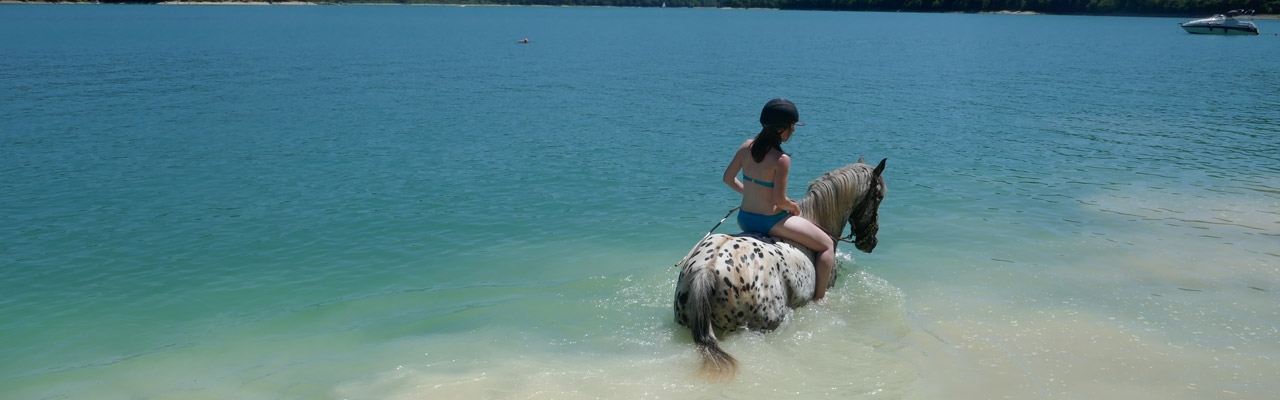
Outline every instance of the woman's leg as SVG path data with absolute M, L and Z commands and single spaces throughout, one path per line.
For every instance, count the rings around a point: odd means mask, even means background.
M 772 228 L 768 234 L 793 240 L 812 250 L 815 254 L 815 288 L 813 300 L 820 300 L 824 297 L 834 265 L 834 245 L 832 239 L 821 229 L 811 222 L 801 217 L 787 217 Z

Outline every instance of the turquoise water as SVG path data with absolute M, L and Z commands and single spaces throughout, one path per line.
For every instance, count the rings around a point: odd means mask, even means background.
M 1266 398 L 1280 388 L 1280 105 L 1280 23 L 1257 20 L 1264 37 L 1188 36 L 1169 18 L 518 7 L 281 7 L 1 6 L 0 13 L 0 352 L 0 393 L 15 399 L 502 398 L 753 398 L 772 396 L 928 398 Z M 793 155 L 792 197 L 802 196 L 804 182 L 860 158 L 889 158 L 879 246 L 871 255 L 841 247 L 841 278 L 826 304 L 799 309 L 778 332 L 728 334 L 723 346 L 743 363 L 737 381 L 710 385 L 692 376 L 698 359 L 687 332 L 672 321 L 670 304 L 678 260 L 737 200 L 718 179 L 735 146 L 754 134 L 759 106 L 779 95 L 796 101 L 807 124 L 785 148 Z

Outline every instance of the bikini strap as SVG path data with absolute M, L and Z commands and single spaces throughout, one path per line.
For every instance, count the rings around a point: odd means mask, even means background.
M 764 181 L 752 178 L 747 175 L 744 170 L 743 177 L 743 181 L 755 183 L 765 187 L 775 187 L 773 182 Z

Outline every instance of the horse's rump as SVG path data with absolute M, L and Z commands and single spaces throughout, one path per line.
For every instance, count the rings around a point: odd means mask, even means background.
M 678 322 L 688 327 L 693 320 L 689 308 L 700 306 L 708 307 L 710 322 L 720 331 L 731 331 L 743 327 L 756 330 L 769 330 L 777 328 L 783 320 L 789 307 L 794 308 L 806 304 L 813 295 L 814 269 L 808 254 L 795 246 L 767 235 L 745 233 L 733 236 L 721 234 L 711 235 L 695 246 L 682 265 L 675 298 L 675 315 Z M 708 293 L 709 305 L 696 305 L 691 302 L 690 294 L 695 288 L 692 284 L 694 273 L 703 270 L 710 274 L 712 284 Z

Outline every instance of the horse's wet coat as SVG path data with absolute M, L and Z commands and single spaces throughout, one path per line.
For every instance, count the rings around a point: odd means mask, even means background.
M 710 293 L 710 321 L 717 330 L 730 331 L 743 327 L 754 330 L 775 330 L 783 321 L 789 309 L 807 304 L 814 294 L 815 270 L 808 250 L 767 235 L 752 233 L 735 235 L 715 234 L 706 238 L 693 249 L 682 266 L 675 297 L 675 316 L 680 325 L 690 326 L 693 318 L 689 309 L 689 299 L 694 272 L 704 268 L 712 274 L 713 288 Z

